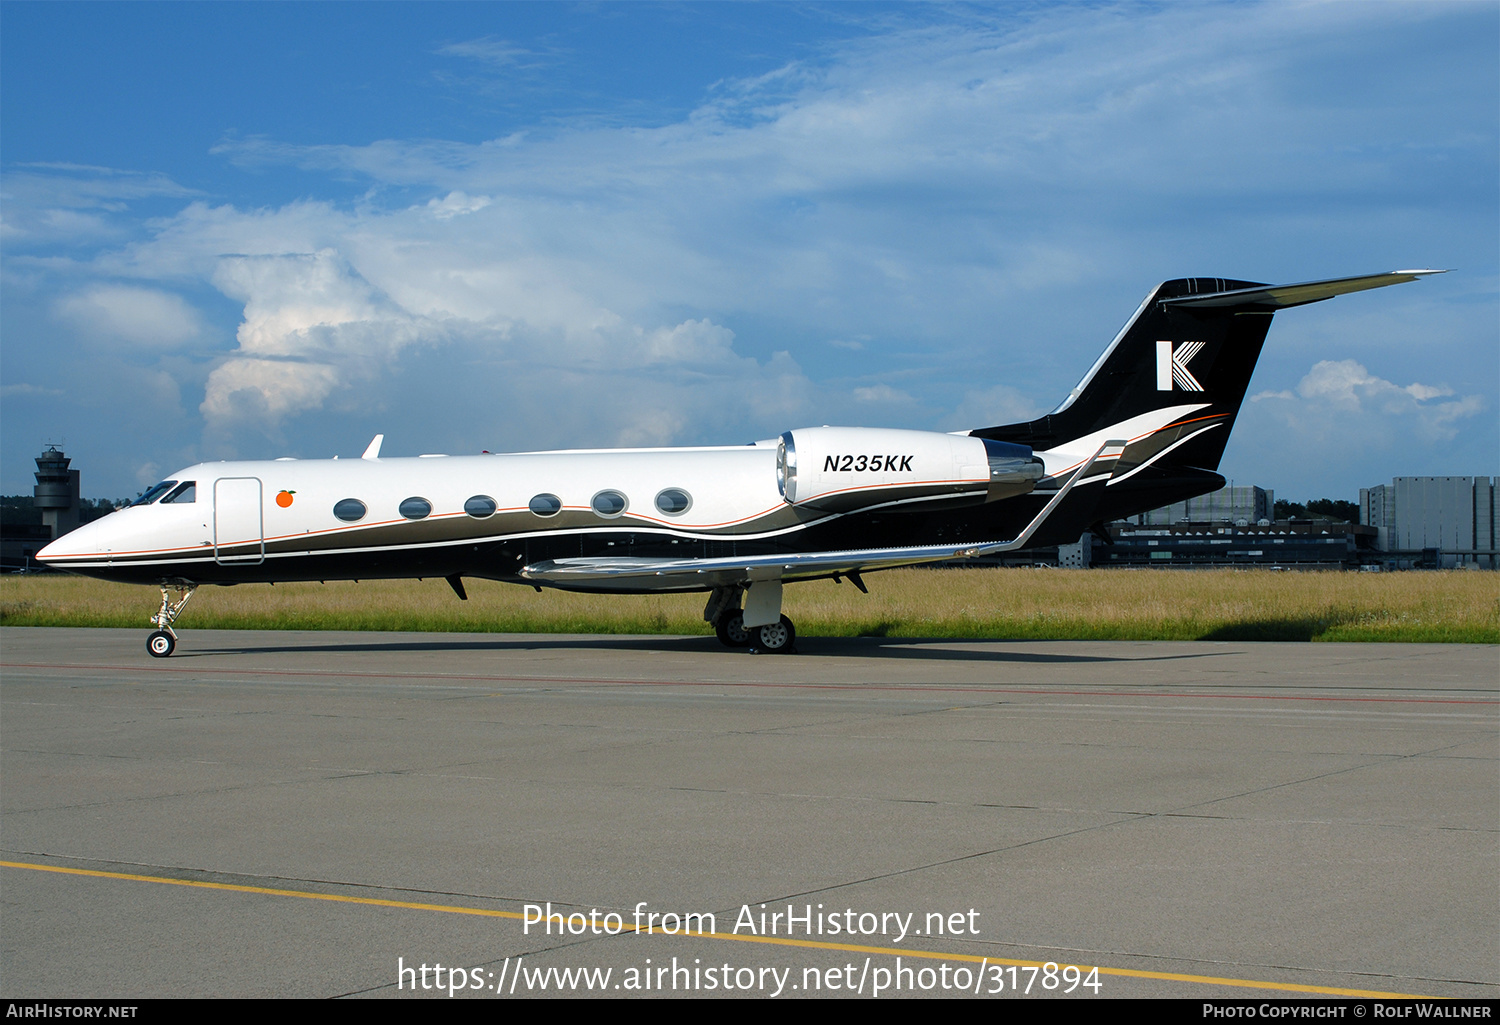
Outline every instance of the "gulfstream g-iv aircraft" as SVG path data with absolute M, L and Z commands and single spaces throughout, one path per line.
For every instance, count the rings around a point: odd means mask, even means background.
M 950 434 L 881 428 L 805 427 L 753 445 L 381 458 L 378 435 L 360 459 L 219 462 L 191 465 L 151 488 L 130 506 L 64 535 L 36 556 L 53 567 L 113 580 L 160 584 L 163 599 L 146 646 L 153 656 L 168 657 L 177 645 L 173 623 L 200 584 L 444 576 L 462 600 L 464 576 L 596 593 L 709 592 L 704 615 L 724 645 L 787 653 L 794 647 L 794 625 L 781 611 L 784 583 L 844 576 L 863 591 L 863 572 L 1071 542 L 1097 525 L 1219 489 L 1226 481 L 1216 470 L 1275 311 L 1442 272 L 1409 270 L 1280 286 L 1213 278 L 1177 279 L 1157 286 L 1061 405 L 1038 420 Z

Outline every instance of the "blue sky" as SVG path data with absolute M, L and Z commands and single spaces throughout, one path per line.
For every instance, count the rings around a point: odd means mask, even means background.
M 25 494 L 42 443 L 64 440 L 90 496 L 122 497 L 199 458 L 355 455 L 380 431 L 388 455 L 580 446 L 738 443 L 821 422 L 950 430 L 1018 420 L 1050 410 L 1076 382 L 1150 287 L 1166 277 L 1217 276 L 1285 282 L 1411 267 L 1454 267 L 1452 274 L 1278 314 L 1221 471 L 1289 498 L 1344 497 L 1400 474 L 1500 474 L 1500 7 L 1479 3 L 933 5 L 809 4 L 4 4 L 0 12 L 0 491 Z

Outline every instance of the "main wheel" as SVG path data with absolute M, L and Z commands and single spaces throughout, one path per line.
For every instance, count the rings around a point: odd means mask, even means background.
M 792 622 L 787 616 L 782 615 L 779 622 L 760 627 L 756 633 L 760 649 L 769 654 L 788 654 L 794 650 L 795 632 Z
M 149 634 L 146 643 L 147 650 L 152 657 L 163 658 L 170 656 L 175 649 L 175 638 L 165 631 L 159 630 Z
M 743 613 L 737 610 L 720 616 L 715 624 L 716 635 L 721 643 L 728 647 L 734 648 L 749 646 L 751 639 L 750 634 L 743 625 Z

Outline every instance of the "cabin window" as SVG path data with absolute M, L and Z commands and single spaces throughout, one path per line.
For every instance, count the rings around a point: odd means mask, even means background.
M 628 505 L 628 499 L 621 493 L 614 490 L 605 490 L 596 494 L 591 501 L 591 507 L 596 514 L 604 518 L 614 518 L 623 514 Z
M 151 504 L 178 483 L 175 479 L 161 482 L 149 489 L 132 502 L 130 506 L 142 506 Z
M 497 509 L 497 503 L 493 498 L 483 495 L 477 495 L 470 498 L 465 502 L 464 511 L 473 518 L 485 518 L 494 514 Z
M 561 500 L 556 495 L 544 493 L 531 498 L 528 509 L 536 515 L 543 517 L 549 517 L 557 514 L 562 508 Z
M 692 505 L 691 496 L 683 490 L 675 488 L 670 488 L 662 491 L 656 496 L 655 504 L 659 511 L 668 515 L 679 515 L 687 511 Z
M 362 501 L 351 498 L 347 498 L 336 503 L 333 510 L 334 514 L 338 519 L 348 522 L 355 522 L 365 517 L 367 510 L 366 506 Z
M 185 481 L 160 501 L 164 504 L 188 504 L 195 503 L 195 481 Z
M 420 497 L 411 497 L 402 501 L 398 508 L 401 515 L 410 520 L 420 520 L 430 515 L 432 508 L 430 501 Z

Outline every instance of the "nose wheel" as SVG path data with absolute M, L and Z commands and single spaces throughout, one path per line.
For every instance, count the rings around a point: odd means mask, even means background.
M 172 625 L 196 590 L 196 585 L 184 584 L 172 586 L 170 590 L 175 590 L 178 596 L 174 602 L 169 591 L 169 585 L 161 585 L 162 600 L 161 608 L 151 621 L 157 629 L 148 636 L 146 643 L 147 652 L 154 658 L 168 658 L 175 650 L 177 641 Z
M 176 641 L 173 635 L 164 630 L 158 630 L 149 635 L 146 644 L 148 653 L 154 657 L 163 658 L 170 656 L 175 649 Z

